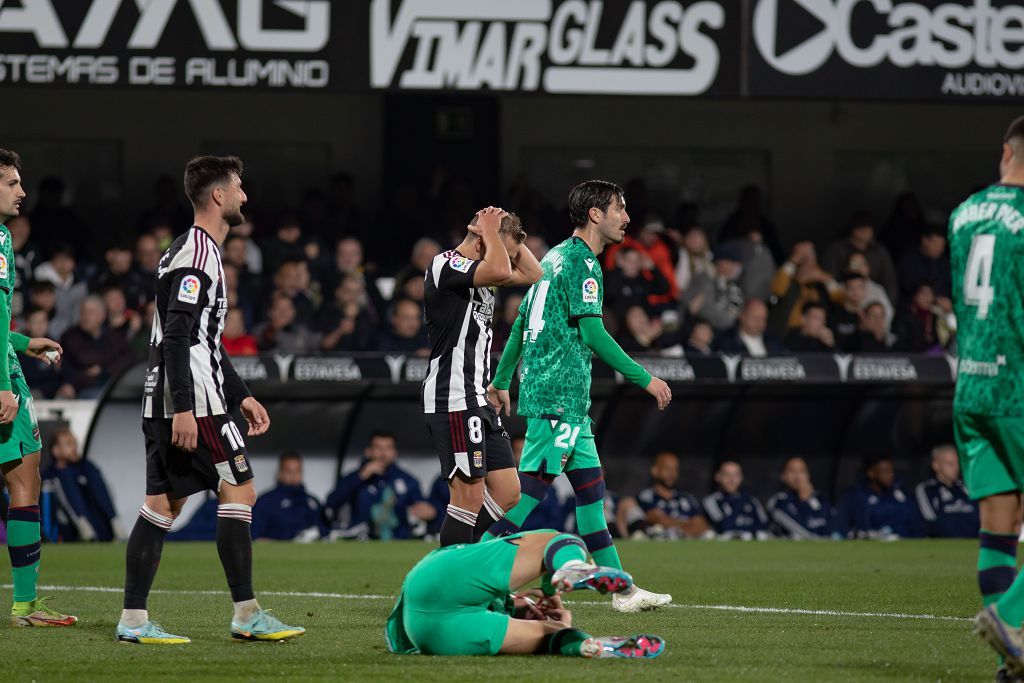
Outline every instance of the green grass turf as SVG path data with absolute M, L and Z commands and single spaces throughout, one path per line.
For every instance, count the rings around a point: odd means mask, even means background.
M 112 639 L 121 604 L 121 594 L 52 589 L 56 606 L 79 615 L 81 624 L 71 629 L 18 629 L 3 627 L 0 677 L 3 683 L 61 680 L 91 681 L 368 680 L 608 680 L 809 681 L 898 680 L 941 681 L 992 680 L 995 656 L 970 634 L 970 622 L 882 617 L 735 612 L 685 606 L 718 605 L 972 617 L 979 607 L 975 576 L 976 542 L 931 542 L 749 543 L 731 542 L 626 543 L 621 546 L 624 563 L 644 588 L 671 592 L 680 607 L 647 614 L 621 615 L 612 612 L 605 598 L 590 593 L 576 597 L 591 603 L 574 607 L 575 625 L 595 634 L 656 633 L 668 639 L 667 653 L 653 661 L 590 661 L 544 657 L 488 658 L 441 658 L 391 655 L 385 649 L 381 629 L 392 604 L 390 600 L 295 596 L 264 596 L 261 602 L 287 622 L 306 625 L 308 635 L 291 643 L 234 643 L 228 638 L 229 596 L 187 594 L 191 591 L 223 591 L 224 581 L 213 544 L 167 544 L 154 589 L 184 593 L 155 593 L 150 600 L 151 615 L 171 631 L 192 637 L 192 645 L 164 648 L 118 645 Z M 382 544 L 350 543 L 312 545 L 256 544 L 256 590 L 394 595 L 408 569 L 430 548 L 419 542 Z M 123 579 L 123 545 L 70 545 L 43 547 L 42 584 L 119 587 Z M 6 568 L 0 568 L 0 583 L 7 583 Z M 10 589 L 2 589 L 0 599 L 10 600 Z

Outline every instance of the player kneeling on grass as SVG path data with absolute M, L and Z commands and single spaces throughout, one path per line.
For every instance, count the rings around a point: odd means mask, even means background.
M 464 655 L 543 654 L 592 658 L 655 658 L 663 652 L 666 643 L 658 636 L 596 637 L 572 627 L 572 615 L 562 604 L 558 593 L 586 589 L 615 594 L 633 586 L 631 576 L 623 570 L 589 563 L 585 544 L 578 536 L 546 531 L 525 532 L 473 545 L 452 545 L 431 552 L 410 571 L 385 629 L 389 651 L 402 654 Z M 513 596 L 514 592 L 541 577 L 541 590 Z

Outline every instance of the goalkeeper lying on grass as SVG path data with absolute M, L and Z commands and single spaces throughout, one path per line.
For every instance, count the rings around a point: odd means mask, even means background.
M 562 604 L 558 593 L 584 589 L 617 594 L 633 585 L 630 575 L 621 570 L 589 564 L 585 543 L 575 535 L 546 531 L 521 533 L 472 545 L 455 545 L 432 551 L 410 571 L 386 627 L 387 645 L 393 653 L 447 655 L 547 654 L 593 658 L 654 658 L 663 652 L 666 643 L 656 636 L 596 637 L 572 627 L 572 615 Z M 514 591 L 541 577 L 541 590 L 513 596 Z

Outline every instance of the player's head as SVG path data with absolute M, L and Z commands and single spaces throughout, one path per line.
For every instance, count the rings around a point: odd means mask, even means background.
M 1024 115 L 1014 120 L 1008 128 L 1003 140 L 1003 153 L 1000 165 L 1000 174 L 1004 177 L 1015 171 L 1024 170 Z
M 715 474 L 715 482 L 723 492 L 730 495 L 739 492 L 743 482 L 743 474 L 742 469 L 738 462 L 732 461 L 724 461 L 718 467 Z
M 19 155 L 15 152 L 0 148 L 0 223 L 20 214 L 22 203 L 26 196 L 21 177 L 22 164 Z
M 65 464 L 77 463 L 82 457 L 78 448 L 78 442 L 71 430 L 66 428 L 60 428 L 55 432 L 50 441 L 50 454 L 56 463 Z
M 570 219 L 575 230 L 594 229 L 606 244 L 624 242 L 625 232 L 630 220 L 626 210 L 626 203 L 623 189 L 614 183 L 600 180 L 590 180 L 576 185 L 570 192 L 568 200 Z
M 942 482 L 948 485 L 958 480 L 961 473 L 957 451 L 954 446 L 948 444 L 944 444 L 934 447 L 931 453 L 931 467 L 937 478 Z
M 276 477 L 279 484 L 286 486 L 301 486 L 303 483 L 303 465 L 301 456 L 297 453 L 293 451 L 289 451 L 282 454 L 279 458 L 279 463 Z
M 520 246 L 525 242 L 527 235 L 517 214 L 510 212 L 501 219 L 498 233 L 504 247 L 510 258 L 514 257 L 518 254 Z M 475 242 L 481 258 L 484 258 L 486 251 L 482 237 L 475 236 Z M 473 226 L 477 225 L 479 217 L 475 215 L 469 224 Z
M 395 461 L 397 457 L 396 439 L 393 433 L 378 429 L 372 433 L 368 444 L 365 450 L 365 455 L 368 460 L 382 463 L 385 465 L 389 465 Z
M 197 213 L 216 207 L 221 218 L 230 226 L 237 226 L 245 221 L 241 208 L 248 200 L 242 188 L 243 163 L 236 157 L 199 156 L 189 161 L 185 169 L 184 184 L 185 192 Z
M 652 479 L 655 483 L 670 489 L 674 488 L 678 482 L 679 478 L 679 458 L 673 452 L 661 452 L 656 455 L 650 471 Z
M 786 460 L 780 478 L 783 484 L 787 487 L 795 491 L 800 491 L 811 486 L 810 474 L 806 462 L 802 457 L 796 456 L 792 456 Z
M 887 456 L 880 456 L 870 459 L 867 463 L 865 474 L 868 482 L 878 489 L 885 490 L 889 489 L 893 486 L 895 479 L 895 474 L 893 462 L 891 458 Z

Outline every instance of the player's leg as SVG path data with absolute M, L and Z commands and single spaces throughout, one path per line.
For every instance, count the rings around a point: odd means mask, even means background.
M 479 514 L 484 505 L 485 495 L 485 482 L 484 478 L 467 476 L 464 472 L 456 470 L 449 479 L 450 501 L 440 530 L 439 539 L 441 547 L 475 542 L 474 530 L 478 522 Z
M 442 547 L 475 542 L 474 529 L 478 520 L 478 514 L 484 504 L 484 478 L 487 474 L 483 433 L 483 424 L 480 418 L 470 411 L 427 415 L 427 425 L 439 458 L 442 473 L 448 481 L 450 497 L 439 533 L 439 540 Z
M 481 540 L 493 524 L 501 520 L 520 501 L 521 489 L 515 459 L 510 439 L 501 422 L 500 418 L 491 406 L 479 409 L 486 430 L 485 441 L 486 486 L 484 490 L 483 505 L 480 509 L 474 531 L 474 541 Z
M 555 428 L 550 420 L 527 418 L 527 431 L 524 448 L 519 467 L 520 498 L 517 504 L 506 513 L 505 517 L 496 523 L 482 536 L 481 540 L 488 540 L 501 536 L 517 533 L 527 518 L 540 503 L 548 493 L 554 480 L 562 471 L 562 457 L 566 450 L 555 445 Z

